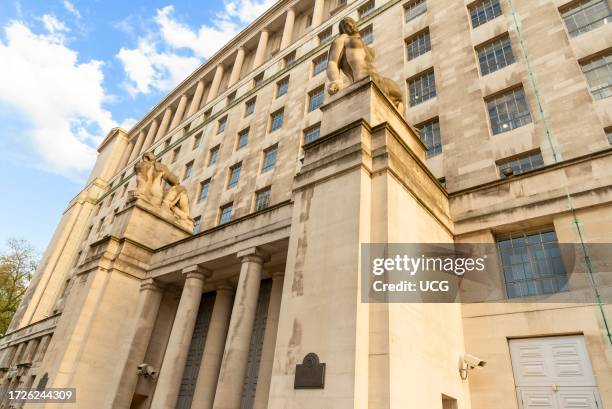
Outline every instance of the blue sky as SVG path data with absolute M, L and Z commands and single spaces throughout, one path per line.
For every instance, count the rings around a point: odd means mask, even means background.
M 31 241 L 40 251 L 44 250 L 69 200 L 79 192 L 95 160 L 96 146 L 113 126 L 121 126 L 128 129 L 178 83 L 272 4 L 273 0 L 188 1 L 184 0 L 164 1 L 68 0 L 22 1 L 0 0 L 0 151 L 0 191 L 4 196 L 0 203 L 0 249 L 9 237 L 20 237 Z

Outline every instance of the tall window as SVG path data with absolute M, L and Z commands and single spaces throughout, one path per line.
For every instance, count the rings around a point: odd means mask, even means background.
M 419 127 L 419 135 L 421 140 L 427 148 L 426 156 L 429 158 L 437 155 L 442 153 L 442 145 L 440 131 L 439 119 L 436 118 L 423 124 Z
M 329 27 L 320 33 L 318 34 L 319 40 L 319 44 L 323 44 L 326 43 L 331 40 L 332 36 L 332 28 L 331 26 Z
M 202 139 L 202 132 L 201 132 L 194 136 L 194 140 L 192 149 L 194 150 L 198 148 L 200 146 Z
M 296 57 L 296 53 L 297 52 L 293 51 L 292 52 L 288 54 L 284 57 L 284 61 L 285 67 L 287 67 L 291 65 L 295 62 Z
M 309 112 L 313 111 L 319 108 L 323 105 L 324 95 L 324 86 L 320 86 L 314 90 L 309 93 Z
M 193 233 L 191 234 L 198 234 L 201 230 L 201 216 L 198 216 L 193 219 L 194 220 Z
M 289 84 L 289 76 L 287 76 L 277 82 L 277 91 L 276 96 L 277 98 L 287 93 Z
M 227 189 L 230 189 L 234 187 L 238 184 L 240 176 L 241 168 L 241 163 L 238 163 L 230 168 Z
M 218 123 L 217 134 L 224 132 L 227 122 L 227 116 L 224 116 L 224 117 L 218 120 Z
M 364 43 L 368 45 L 372 44 L 374 39 L 373 31 L 373 27 L 374 26 L 370 25 L 360 31 L 360 34 Z
M 500 177 L 503 178 L 519 174 L 544 166 L 543 156 L 540 151 L 523 154 L 509 159 L 499 161 L 497 165 Z
M 193 168 L 194 161 L 193 160 L 191 161 L 185 165 L 183 177 L 183 180 L 185 180 L 189 178 L 191 176 Z
M 362 19 L 366 17 L 370 14 L 375 10 L 375 4 L 373 0 L 372 0 L 363 5 L 363 6 L 359 7 L 358 11 L 358 15 L 359 19 Z
M 408 84 L 410 101 L 410 106 L 414 106 L 419 104 L 436 96 L 436 92 L 434 71 L 430 70 L 412 79 L 408 80 Z
M 262 72 L 254 77 L 253 84 L 254 87 L 256 87 L 262 84 L 264 79 L 264 72 Z
M 238 135 L 237 145 L 236 150 L 239 150 L 246 146 L 248 143 L 249 132 L 249 128 L 245 128 L 247 129 L 242 130 Z
M 234 91 L 229 94 L 228 93 L 227 100 L 227 105 L 231 104 L 234 101 L 236 97 L 236 91 Z
M 427 29 L 407 39 L 406 42 L 407 59 L 412 60 L 421 55 L 431 51 L 430 34 L 428 29 Z
M 200 184 L 200 192 L 198 198 L 198 203 L 203 201 L 207 198 L 209 191 L 210 183 L 210 179 L 203 181 Z
M 173 151 L 171 163 L 175 163 L 178 158 L 180 154 L 181 147 L 180 146 L 176 148 Z
M 606 54 L 593 59 L 585 63 L 581 64 L 582 70 L 585 75 L 594 99 L 603 99 L 612 96 L 612 51 Z
M 320 124 L 315 125 L 309 128 L 304 131 L 304 143 L 306 144 L 318 139 L 320 136 Z
M 328 57 L 327 53 L 326 53 L 316 57 L 313 61 L 313 76 L 318 74 L 326 70 L 328 61 Z
M 284 111 L 285 110 L 281 109 L 271 114 L 270 132 L 272 132 L 282 127 L 284 115 Z
M 404 8 L 404 12 L 405 22 L 407 22 L 426 12 L 427 10 L 427 5 L 426 0 L 413 0 L 406 4 Z
M 579 2 L 571 4 L 571 6 L 562 10 L 561 15 L 564 21 L 570 36 L 574 37 L 587 32 L 612 21 L 612 11 L 609 6 L 608 0 L 584 0 Z
M 492 98 L 487 101 L 487 105 L 493 134 L 497 134 L 509 131 L 516 128 L 520 127 L 532 122 L 528 104 L 522 87 L 506 92 Z
M 216 164 L 218 157 L 219 150 L 219 146 L 217 146 L 210 149 L 209 154 L 208 166 L 211 166 Z
M 225 205 L 220 208 L 219 217 L 219 225 L 227 223 L 231 221 L 232 217 L 233 203 L 230 203 Z
M 497 238 L 497 243 L 502 263 L 507 294 L 508 298 L 512 298 L 554 293 L 567 290 L 567 273 L 561 257 L 560 250 L 556 234 L 553 228 L 534 232 L 517 232 Z
M 266 187 L 256 193 L 255 202 L 255 211 L 259 211 L 265 209 L 270 206 L 271 189 L 270 187 Z
M 262 170 L 261 173 L 264 173 L 271 170 L 275 167 L 275 165 L 277 158 L 278 151 L 278 147 L 276 145 L 274 146 L 269 148 L 264 151 L 264 158 L 262 166 Z
M 256 99 L 257 98 L 253 98 L 251 99 L 245 103 L 245 110 L 244 117 L 247 117 L 253 113 L 255 109 Z
M 508 35 L 506 35 L 490 43 L 477 47 L 478 57 L 482 76 L 498 70 L 515 62 L 510 39 Z
M 473 29 L 501 15 L 502 13 L 501 5 L 499 0 L 484 0 L 470 7 L 470 15 Z

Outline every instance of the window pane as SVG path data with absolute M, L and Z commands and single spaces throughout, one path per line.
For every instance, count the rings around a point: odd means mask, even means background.
M 612 96 L 612 52 L 591 60 L 587 63 L 582 64 L 582 69 L 586 77 L 589 87 L 594 99 L 603 99 Z
M 313 60 L 313 75 L 316 75 L 326 70 L 327 66 L 328 57 L 327 54 L 323 54 Z
M 276 146 L 265 151 L 264 158 L 263 166 L 262 167 L 262 173 L 264 173 L 268 171 L 273 169 L 275 165 L 277 157 L 277 150 Z
M 256 198 L 255 207 L 255 211 L 259 211 L 269 207 L 271 194 L 271 190 L 272 189 L 268 188 L 266 189 L 261 191 L 257 193 Z
M 278 129 L 282 126 L 283 122 L 283 111 L 281 110 L 282 111 L 278 111 L 273 114 L 272 113 L 271 126 L 271 131 L 277 130 Z
M 410 101 L 410 106 L 414 106 L 436 96 L 435 79 L 433 71 L 430 71 L 408 81 Z
M 520 174 L 540 167 L 544 165 L 543 159 L 541 153 L 537 152 L 516 158 L 511 160 L 503 161 L 497 164 L 499 172 L 501 178 L 504 178 L 513 174 Z
M 364 5 L 359 8 L 358 11 L 359 19 L 361 19 L 367 16 L 373 12 L 375 8 L 375 6 L 374 1 L 370 1 Z
M 238 139 L 238 143 L 237 150 L 238 150 L 242 148 L 248 144 L 249 129 L 246 129 L 239 134 Z
M 404 11 L 405 17 L 405 21 L 407 22 L 424 13 L 427 11 L 427 5 L 425 0 L 416 0 L 407 4 Z
M 228 222 L 231 221 L 232 215 L 232 206 L 231 204 L 223 207 L 221 209 L 219 221 L 219 224 L 223 224 Z
M 518 88 L 498 96 L 492 99 L 487 102 L 489 115 L 493 134 L 497 134 L 511 130 L 525 125 L 532 122 L 531 116 L 524 92 L 522 88 Z
M 374 39 L 373 32 L 373 27 L 370 25 L 360 32 L 360 34 L 364 43 L 367 45 L 373 44 L 372 43 Z
M 315 110 L 319 108 L 323 105 L 324 95 L 324 87 L 320 87 L 310 93 L 309 98 L 309 112 Z
M 428 30 L 427 30 L 409 39 L 406 41 L 407 58 L 409 61 L 421 55 L 431 51 L 430 34 Z
M 194 218 L 193 234 L 196 234 L 200 232 L 201 230 L 201 217 L 199 216 Z
M 570 36 L 574 37 L 592 30 L 612 21 L 612 13 L 607 0 L 584 0 L 574 5 L 562 13 L 562 17 L 565 23 Z
M 230 169 L 230 176 L 227 188 L 229 189 L 235 187 L 238 183 L 240 175 L 241 170 L 241 166 L 240 165 L 236 165 Z
M 486 75 L 502 68 L 515 62 L 514 56 L 512 50 L 510 38 L 507 36 L 499 39 L 478 49 L 478 56 L 482 75 Z
M 501 6 L 499 0 L 486 0 L 474 6 L 470 10 L 470 15 L 473 28 L 477 27 L 501 15 L 502 13 Z
M 212 165 L 216 164 L 218 155 L 219 148 L 217 147 L 214 148 L 210 150 L 209 161 L 209 166 Z
M 208 195 L 209 187 L 209 181 L 205 181 L 201 183 L 200 188 L 200 194 L 198 198 L 198 202 L 200 202 L 206 199 Z
M 320 126 L 316 126 L 305 131 L 304 134 L 304 143 L 308 143 L 313 141 L 319 138 L 320 136 Z
M 427 149 L 427 158 L 432 157 L 442 153 L 442 144 L 441 140 L 440 131 L 439 121 L 440 120 L 436 119 L 425 124 L 420 127 L 420 138 L 422 142 L 426 145 Z
M 254 98 L 246 103 L 245 112 L 245 117 L 250 115 L 254 112 L 256 100 Z
M 279 97 L 287 93 L 288 89 L 289 82 L 289 78 L 285 78 L 277 83 L 277 97 Z

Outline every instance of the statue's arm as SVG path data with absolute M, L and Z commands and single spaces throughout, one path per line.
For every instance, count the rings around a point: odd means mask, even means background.
M 346 35 L 344 34 L 333 40 L 330 49 L 328 56 L 328 63 L 326 71 L 327 77 L 329 81 L 328 90 L 329 94 L 334 94 L 341 88 L 342 82 L 342 78 L 339 66 L 340 61 L 344 47 Z
M 162 164 L 161 165 L 163 173 L 163 177 L 170 185 L 175 186 L 179 185 L 180 184 L 180 180 L 179 179 L 166 165 Z

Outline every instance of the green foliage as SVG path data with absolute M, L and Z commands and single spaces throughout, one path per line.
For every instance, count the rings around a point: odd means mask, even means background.
M 38 256 L 32 245 L 25 240 L 12 238 L 7 241 L 5 250 L 0 253 L 0 335 L 4 335 L 9 325 L 12 318 L 18 307 L 32 276 L 36 269 L 38 261 Z

